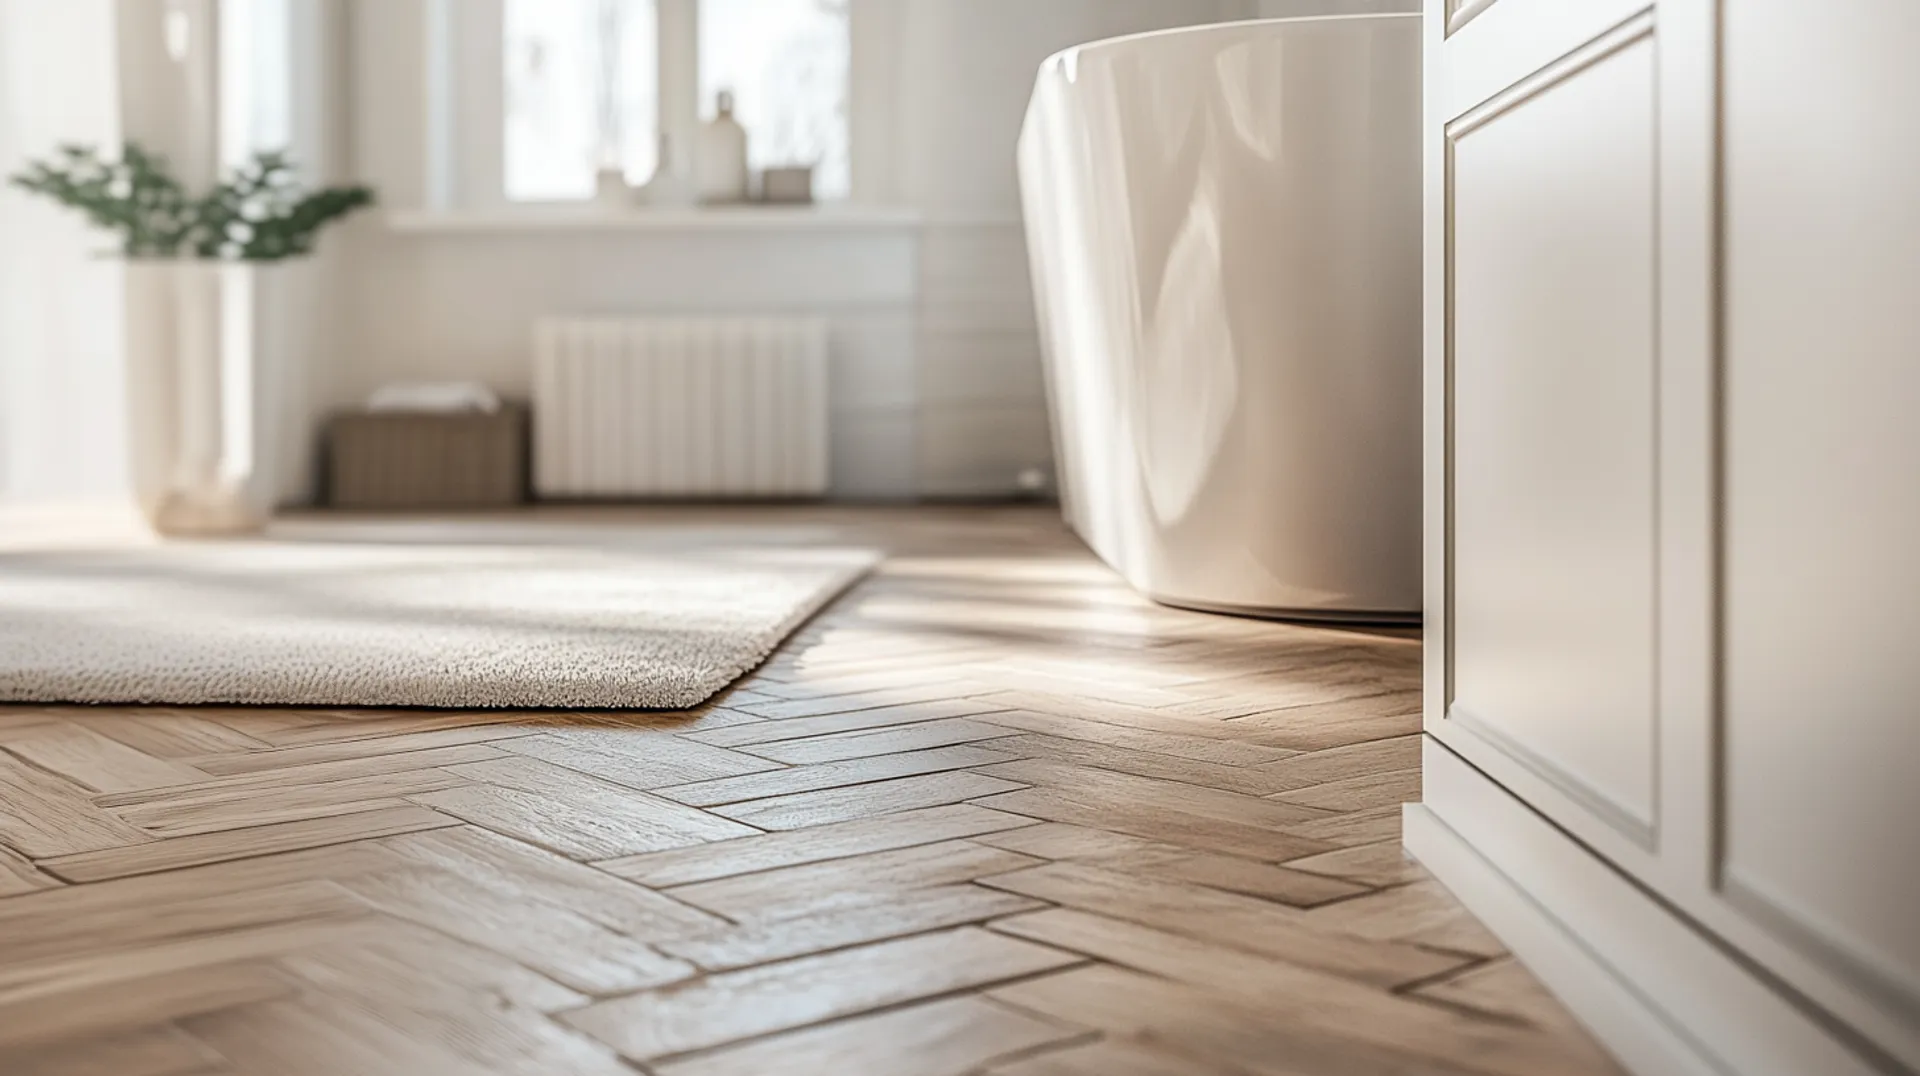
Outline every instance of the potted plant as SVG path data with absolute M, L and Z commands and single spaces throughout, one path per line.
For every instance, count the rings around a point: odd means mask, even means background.
M 261 313 L 288 303 L 293 265 L 310 252 L 322 227 L 373 201 L 372 191 L 361 186 L 303 190 L 285 153 L 263 152 L 203 194 L 193 195 L 174 177 L 164 159 L 129 142 L 117 162 L 103 160 L 91 146 L 65 146 L 50 160 L 32 162 L 9 182 L 80 212 L 90 223 L 117 236 L 127 266 L 126 323 L 128 411 L 131 485 L 144 515 L 161 533 L 213 533 L 252 530 L 263 524 L 274 500 L 266 446 L 277 427 L 278 380 L 288 373 L 271 359 L 280 347 L 264 331 Z

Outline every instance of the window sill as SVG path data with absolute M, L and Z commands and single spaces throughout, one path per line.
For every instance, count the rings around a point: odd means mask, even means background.
M 389 230 L 402 235 L 433 235 L 655 231 L 684 232 L 831 232 L 916 229 L 923 223 L 920 214 L 910 208 L 830 204 L 785 206 L 775 205 L 677 208 L 636 206 L 628 209 L 583 205 L 506 207 L 495 209 L 397 211 L 387 216 Z

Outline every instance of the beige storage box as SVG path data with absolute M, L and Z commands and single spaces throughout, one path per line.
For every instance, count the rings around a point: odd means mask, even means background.
M 495 412 L 435 413 L 405 412 L 355 412 L 336 415 L 329 424 L 326 441 L 328 504 L 337 508 L 411 510 L 511 506 L 526 501 L 528 485 L 528 412 L 524 405 L 506 402 Z

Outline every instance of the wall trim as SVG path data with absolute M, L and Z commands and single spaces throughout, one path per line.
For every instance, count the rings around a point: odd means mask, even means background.
M 1426 802 L 1405 807 L 1405 848 L 1499 937 L 1636 1076 L 1884 1076 L 1900 1069 L 1851 1049 L 1830 1020 L 1641 887 L 1429 735 L 1422 746 Z

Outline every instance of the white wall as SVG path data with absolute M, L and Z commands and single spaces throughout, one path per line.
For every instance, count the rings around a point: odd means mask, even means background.
M 828 317 L 830 330 L 833 492 L 846 499 L 893 499 L 913 496 L 915 238 L 912 229 L 880 226 L 825 230 L 531 230 L 515 228 L 402 233 L 369 221 L 352 236 L 343 291 L 347 337 L 331 364 L 331 404 L 350 405 L 385 381 L 475 378 L 522 399 L 529 389 L 533 325 L 546 316 L 620 316 L 641 314 L 814 313 Z
M 834 323 L 835 492 L 846 497 L 978 496 L 1010 493 L 1021 468 L 1050 465 L 1051 454 L 1014 166 L 1015 145 L 1037 65 L 1049 53 L 1087 40 L 1167 26 L 1251 16 L 1256 0 L 854 0 L 853 116 L 856 198 L 919 210 L 925 224 L 906 232 L 752 236 L 640 231 L 589 234 L 397 232 L 370 218 L 347 230 L 340 311 L 342 338 L 315 399 L 323 407 L 350 404 L 385 380 L 472 376 L 510 392 L 525 392 L 532 321 L 543 314 L 815 309 Z M 464 41 L 458 26 L 436 21 L 436 0 L 348 0 L 352 170 L 380 187 L 386 207 L 418 208 L 458 185 L 437 176 L 438 162 L 460 159 L 473 117 L 453 117 L 454 144 L 432 136 L 435 99 L 427 56 L 436 34 Z M 461 71 L 453 81 L 496 75 Z
M 0 191 L 0 501 L 92 500 L 112 497 L 122 489 L 126 473 L 120 339 L 120 272 L 115 262 L 96 256 L 113 245 L 106 237 L 88 231 L 75 215 L 10 187 Z M 46 156 L 60 142 L 99 143 L 111 154 L 118 137 L 112 0 L 0 0 L 0 173 L 14 174 L 28 158 Z

